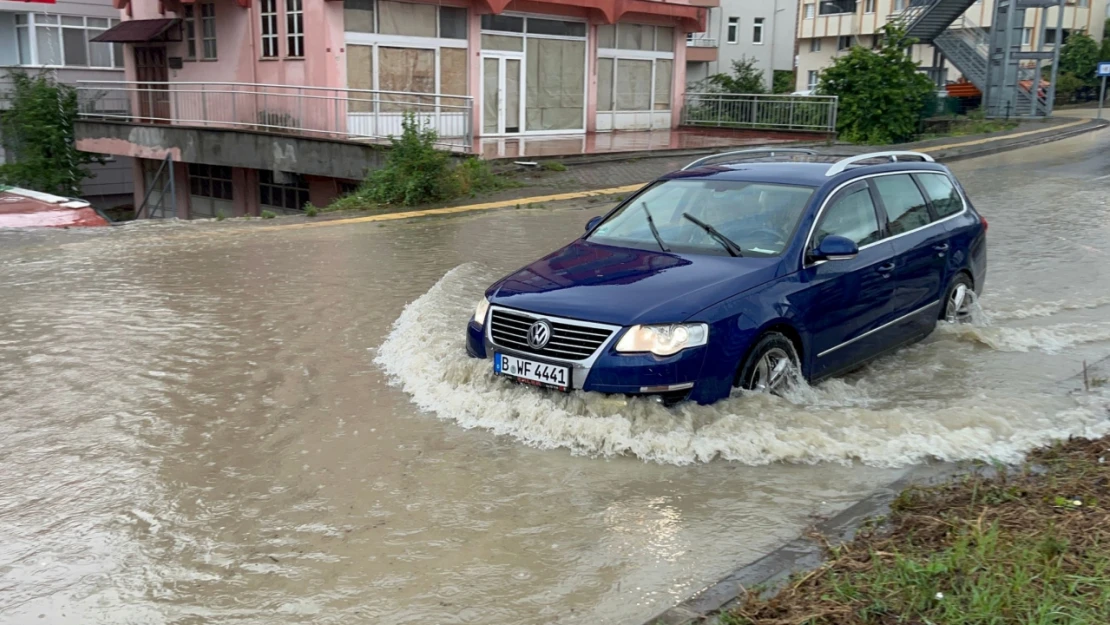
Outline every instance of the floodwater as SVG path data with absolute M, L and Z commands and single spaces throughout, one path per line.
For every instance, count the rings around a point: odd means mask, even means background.
M 990 270 L 981 325 L 943 328 L 927 340 L 851 375 L 781 398 L 736 397 L 711 407 L 661 405 L 580 394 L 560 396 L 492 379 L 487 364 L 463 356 L 463 326 L 487 282 L 577 235 L 599 207 L 587 205 L 374 224 L 271 230 L 252 224 L 144 224 L 102 231 L 0 232 L 0 623 L 329 623 L 636 624 L 900 476 L 913 464 L 935 459 L 1017 459 L 1025 449 L 1057 437 L 1108 433 L 1107 395 L 1075 393 L 1077 372 L 1110 354 L 1109 137 L 1104 133 L 954 165 L 990 225 Z

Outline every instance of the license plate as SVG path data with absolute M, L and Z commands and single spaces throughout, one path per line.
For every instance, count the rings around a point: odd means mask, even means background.
M 499 375 L 503 375 L 513 378 L 518 382 L 565 391 L 570 390 L 570 371 L 569 367 L 546 364 L 503 354 L 494 353 L 494 372 Z

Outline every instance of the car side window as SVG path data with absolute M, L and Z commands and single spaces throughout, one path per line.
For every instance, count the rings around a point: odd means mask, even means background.
M 918 187 L 909 174 L 891 175 L 874 177 L 874 182 L 887 212 L 890 234 L 897 235 L 929 224 L 931 220 L 927 204 Z
M 961 212 L 965 206 L 959 192 L 948 176 L 941 174 L 929 174 L 918 174 L 917 177 L 933 206 L 938 218 L 944 218 Z
M 826 236 L 835 235 L 846 237 L 861 247 L 878 240 L 880 236 L 879 225 L 870 192 L 866 184 L 861 184 L 838 195 L 823 213 L 814 234 L 812 247 L 817 248 Z

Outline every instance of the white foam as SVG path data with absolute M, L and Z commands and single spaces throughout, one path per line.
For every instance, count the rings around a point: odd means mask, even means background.
M 630 454 L 645 460 L 675 464 L 705 462 L 718 458 L 755 465 L 782 461 L 800 463 L 861 461 L 879 467 L 903 466 L 934 458 L 945 460 L 974 459 L 1016 461 L 1029 448 L 1071 435 L 1100 436 L 1110 431 L 1104 406 L 1071 404 L 1062 409 L 1036 409 L 1021 398 L 991 396 L 953 397 L 931 402 L 898 402 L 883 396 L 885 386 L 930 384 L 935 372 L 930 366 L 907 368 L 888 360 L 858 381 L 832 380 L 817 387 L 802 386 L 786 398 L 740 394 L 711 406 L 684 404 L 670 410 L 650 401 L 577 392 L 567 395 L 518 385 L 493 377 L 489 361 L 472 359 L 465 354 L 464 327 L 482 288 L 497 276 L 480 265 L 466 264 L 449 271 L 435 286 L 404 309 L 375 359 L 420 408 L 466 428 L 482 428 L 542 449 L 565 448 L 577 454 L 604 456 Z M 980 342 L 1017 348 L 1035 346 L 1038 340 L 1057 346 L 1067 343 L 1066 330 L 1054 335 L 1050 329 L 1025 341 L 1009 335 L 1006 328 L 954 328 L 949 333 L 967 332 Z

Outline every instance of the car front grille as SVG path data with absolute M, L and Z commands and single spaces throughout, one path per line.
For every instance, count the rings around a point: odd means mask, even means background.
M 494 309 L 491 314 L 490 334 L 495 344 L 518 351 L 537 355 L 570 360 L 585 360 L 594 354 L 612 335 L 612 329 L 583 325 L 573 322 L 545 318 L 551 326 L 552 331 L 551 338 L 545 347 L 538 349 L 532 348 L 528 342 L 529 328 L 540 318 L 504 310 Z

